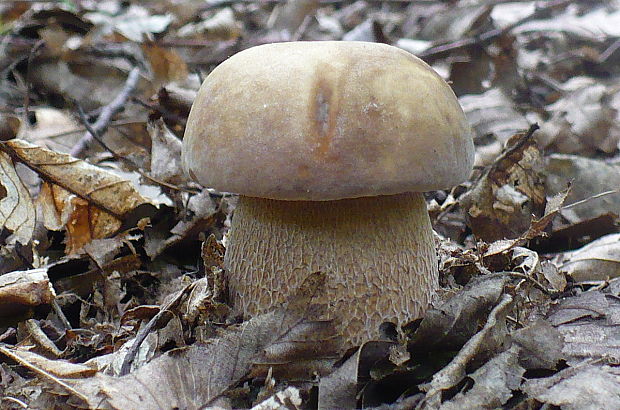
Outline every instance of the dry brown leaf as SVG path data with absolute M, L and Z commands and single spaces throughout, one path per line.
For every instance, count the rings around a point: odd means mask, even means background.
M 596 409 L 615 409 L 620 408 L 620 370 L 614 366 L 603 366 L 590 363 L 585 363 L 576 367 L 569 367 L 550 377 L 533 379 L 526 381 L 522 389 L 527 395 L 542 403 L 548 404 L 554 407 L 569 410 Z
M 31 241 L 34 231 L 36 216 L 34 205 L 29 193 L 17 174 L 10 158 L 7 154 L 0 152 L 0 230 L 7 229 L 13 233 L 6 240 L 7 244 L 12 245 L 18 242 L 25 245 Z
M 491 7 L 484 5 L 478 5 L 473 2 L 473 5 L 457 6 L 447 6 L 442 12 L 433 14 L 428 20 L 419 35 L 420 38 L 433 40 L 438 42 L 455 40 L 459 39 L 476 30 L 486 22 L 492 9 Z
M 428 310 L 409 344 L 410 349 L 423 351 L 436 349 L 449 350 L 459 349 L 464 344 L 479 330 L 479 325 L 487 319 L 487 313 L 500 299 L 505 286 L 509 278 L 503 274 L 491 274 L 472 279 L 462 290 L 446 301 L 441 306 Z
M 558 264 L 560 269 L 568 274 L 577 282 L 586 281 L 603 281 L 618 277 L 620 277 L 620 234 L 617 233 L 604 236 L 575 251 L 562 254 L 558 257 Z
M 511 138 L 507 149 L 489 168 L 460 201 L 465 213 L 467 222 L 476 236 L 487 242 L 518 237 L 528 230 L 532 221 L 532 216 L 541 216 L 546 202 L 545 198 L 543 164 L 542 156 L 530 131 L 526 135 L 518 134 Z
M 494 352 L 503 350 L 505 344 L 508 337 L 508 332 L 506 326 L 506 317 L 513 300 L 510 295 L 504 294 L 498 303 L 489 314 L 488 319 L 484 327 L 469 340 L 449 364 L 434 375 L 430 383 L 420 386 L 422 390 L 426 391 L 425 403 L 432 408 L 437 407 L 441 403 L 442 393 L 443 391 L 454 388 L 467 374 L 468 367 L 475 360 L 484 360 L 493 354 Z
M 212 16 L 198 23 L 191 23 L 186 25 L 179 29 L 178 34 L 181 37 L 186 37 L 194 38 L 198 37 L 213 40 L 232 40 L 237 38 L 242 34 L 243 28 L 242 24 L 236 20 L 232 8 L 223 8 Z
M 96 109 L 109 103 L 125 84 L 127 74 L 125 70 L 117 69 L 109 64 L 96 65 L 97 61 L 93 59 L 86 64 L 81 65 L 73 65 L 63 61 L 43 61 L 31 65 L 31 76 L 34 86 L 44 92 L 54 95 L 60 95 L 70 100 L 79 101 L 80 105 L 86 110 Z
M 17 271 L 5 274 L 0 276 L 0 317 L 1 321 L 12 320 L 34 308 L 43 305 L 50 305 L 56 296 L 55 292 L 49 280 L 47 269 L 42 268 L 25 271 Z
M 253 406 L 251 410 L 298 410 L 302 409 L 302 401 L 299 390 L 294 387 L 288 387 L 282 391 L 278 392 L 268 399 L 263 401 L 257 405 Z
M 173 134 L 165 124 L 163 118 L 158 120 L 149 122 L 146 129 L 151 137 L 151 158 L 150 173 L 152 177 L 158 180 L 175 184 L 181 184 L 187 180 L 183 172 L 181 165 L 181 153 L 182 141 Z
M 99 239 L 115 234 L 122 225 L 124 216 L 141 204 L 147 203 L 146 199 L 139 194 L 130 182 L 100 168 L 67 155 L 45 149 L 22 140 L 6 141 L 5 149 L 13 159 L 21 162 L 33 170 L 46 181 L 37 200 L 42 206 L 45 224 L 48 229 L 58 230 L 63 225 L 68 232 L 67 253 L 74 253 L 94 239 Z
M 618 363 L 620 359 L 620 302 L 610 286 L 602 291 L 596 289 L 584 292 L 578 295 L 563 298 L 548 311 L 546 320 L 554 326 L 562 336 L 564 341 L 562 349 L 563 358 L 568 364 L 573 366 L 581 363 L 585 359 L 595 359 L 608 362 Z M 619 284 L 620 279 L 614 279 Z
M 145 250 L 150 258 L 154 258 L 169 247 L 178 243 L 185 239 L 190 238 L 208 230 L 214 222 L 217 209 L 216 205 L 208 190 L 205 189 L 198 194 L 191 196 L 187 204 L 187 209 L 192 213 L 191 219 L 179 221 L 173 228 L 164 230 L 156 226 L 145 230 Z
M 562 353 L 564 345 L 564 339 L 560 332 L 546 320 L 540 320 L 531 325 L 513 332 L 512 336 L 513 342 L 521 348 L 520 361 L 521 366 L 527 369 L 554 369 L 559 361 L 564 357 Z
M 319 386 L 318 409 L 346 408 L 356 408 L 358 403 L 358 390 L 370 379 L 373 368 L 388 358 L 393 351 L 393 349 L 403 347 L 393 342 L 383 341 L 371 341 L 364 344 L 336 370 L 328 376 L 321 379 Z
M 303 23 L 305 19 L 310 18 L 316 11 L 319 6 L 319 0 L 290 0 L 280 7 L 275 9 L 274 12 L 276 15 L 273 27 L 275 30 L 288 32 L 289 36 L 294 35 Z
M 526 232 L 516 239 L 500 240 L 494 242 L 490 244 L 483 257 L 488 257 L 502 253 L 510 250 L 525 243 L 526 242 L 543 234 L 545 229 L 551 221 L 561 210 L 565 200 L 571 190 L 568 188 L 547 200 L 544 215 L 539 219 L 533 219 L 529 228 Z
M 257 360 L 265 364 L 265 357 L 274 358 L 273 354 L 288 353 L 287 349 L 280 349 L 283 341 L 293 344 L 296 339 L 302 345 L 313 340 L 315 348 L 305 353 L 307 357 L 315 360 L 331 358 L 340 354 L 330 348 L 335 332 L 332 326 L 330 336 L 326 338 L 325 322 L 315 322 L 312 318 L 323 310 L 312 303 L 315 297 L 322 292 L 326 276 L 318 273 L 310 276 L 286 305 L 272 312 L 256 317 L 241 325 L 224 330 L 219 338 L 211 339 L 207 345 L 196 344 L 190 347 L 171 351 L 155 359 L 126 376 L 114 377 L 98 374 L 92 378 L 84 380 L 63 379 L 59 381 L 71 387 L 70 393 L 90 403 L 104 395 L 110 408 L 126 410 L 135 409 L 177 408 L 196 409 L 210 405 L 230 387 L 249 375 Z M 305 368 L 310 377 L 315 369 Z M 290 363 L 291 368 L 295 368 L 296 363 Z M 299 370 L 289 370 L 281 368 L 290 372 Z M 316 333 L 317 328 L 322 332 Z
M 0 353 L 1 353 L 23 365 L 25 365 L 41 374 L 46 373 L 52 376 L 60 378 L 64 377 L 69 378 L 87 377 L 95 374 L 95 369 L 81 364 L 77 364 L 62 360 L 54 360 L 48 359 L 38 354 L 29 351 L 24 348 L 5 346 L 0 346 Z
M 478 139 L 482 138 L 489 135 L 494 135 L 497 139 L 499 148 L 513 135 L 529 127 L 529 123 L 527 119 L 513 107 L 512 101 L 499 89 L 492 89 L 482 94 L 476 95 L 466 95 L 458 98 L 468 119 L 473 128 Z M 496 157 L 488 155 L 489 159 L 482 162 L 478 161 L 479 165 L 486 165 Z
M 568 183 L 571 183 L 571 192 L 567 198 L 567 209 L 562 210 L 562 215 L 569 223 L 574 224 L 584 220 L 595 218 L 608 213 L 620 214 L 620 192 L 612 192 L 620 187 L 620 165 L 606 162 L 602 160 L 587 158 L 575 155 L 553 154 L 546 158 L 546 164 L 547 176 L 546 185 L 550 195 L 564 190 Z M 606 192 L 610 194 L 598 197 L 596 196 Z M 570 205 L 580 201 L 584 202 L 574 205 Z
M 173 50 L 164 49 L 153 43 L 148 42 L 142 45 L 142 50 L 150 64 L 154 76 L 153 83 L 158 88 L 163 85 L 173 82 L 179 82 L 185 80 L 188 74 L 188 67 L 182 58 Z
M 15 138 L 19 132 L 22 124 L 21 120 L 17 116 L 7 115 L 0 113 L 0 141 L 6 141 Z
M 482 409 L 501 408 L 509 400 L 513 397 L 514 391 L 519 389 L 522 381 L 522 377 L 525 371 L 518 363 L 519 349 L 514 346 L 491 359 L 480 368 L 468 376 L 474 382 L 472 387 L 460 392 L 451 399 L 441 404 L 441 410 Z
M 134 42 L 140 43 L 151 34 L 163 32 L 173 20 L 173 16 L 168 14 L 162 15 L 150 15 L 149 11 L 144 7 L 138 4 L 131 4 L 130 6 L 119 10 L 114 14 L 109 13 L 105 9 L 95 12 L 87 13 L 83 16 L 96 25 L 101 35 L 106 36 L 110 35 L 115 32 Z
M 562 153 L 592 153 L 596 151 L 611 153 L 617 150 L 620 139 L 619 112 L 610 104 L 612 95 L 618 91 L 590 78 L 579 77 L 570 79 L 563 87 L 566 93 L 562 98 L 547 108 L 551 115 L 550 119 L 541 125 L 541 142 L 545 147 L 549 146 Z
M 40 107 L 32 110 L 36 119 L 36 123 L 32 125 L 26 122 L 20 131 L 17 137 L 43 147 L 61 152 L 68 152 L 77 141 L 83 133 L 77 122 L 70 116 L 69 112 L 52 108 Z

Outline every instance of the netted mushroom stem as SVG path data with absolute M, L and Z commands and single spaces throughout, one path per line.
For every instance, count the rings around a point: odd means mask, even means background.
M 379 326 L 386 321 L 402 324 L 419 317 L 424 313 L 438 285 L 438 275 L 434 240 L 425 202 L 421 193 L 407 193 L 397 195 L 351 199 L 323 202 L 299 201 L 281 201 L 240 196 L 233 220 L 225 262 L 229 277 L 230 294 L 235 307 L 249 317 L 267 311 L 286 300 L 287 296 L 312 272 L 321 271 L 328 275 L 327 289 L 323 299 L 329 306 L 329 315 L 336 320 L 337 326 L 350 346 L 380 337 Z

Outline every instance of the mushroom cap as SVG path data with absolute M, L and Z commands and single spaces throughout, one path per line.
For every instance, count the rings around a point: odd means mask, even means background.
M 450 187 L 466 179 L 470 173 L 474 157 L 471 129 L 453 92 L 444 80 L 423 61 L 403 50 L 385 44 L 356 42 L 290 42 L 257 46 L 238 53 L 215 68 L 202 84 L 188 118 L 182 150 L 183 167 L 192 178 L 204 186 L 247 196 L 284 200 L 330 200 L 423 191 Z

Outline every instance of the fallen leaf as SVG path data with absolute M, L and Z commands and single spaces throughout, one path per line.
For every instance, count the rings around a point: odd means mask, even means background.
M 495 88 L 489 90 L 482 94 L 460 96 L 459 101 L 478 139 L 489 135 L 493 135 L 503 144 L 512 136 L 528 128 L 530 124 L 526 118 L 514 108 L 512 102 L 501 90 Z
M 7 320 L 13 321 L 21 315 L 28 312 L 37 307 L 44 306 L 50 306 L 56 296 L 54 289 L 50 283 L 46 268 L 41 268 L 25 271 L 17 271 L 5 274 L 0 276 L 0 317 L 4 323 Z
M 182 141 L 173 134 L 161 119 L 147 123 L 147 128 L 148 132 L 151 137 L 151 176 L 160 181 L 168 182 L 174 184 L 181 184 L 187 180 L 180 164 Z
M 141 48 L 147 59 L 150 64 L 152 72 L 154 77 L 153 82 L 156 87 L 173 82 L 180 82 L 186 80 L 188 73 L 188 67 L 181 57 L 173 50 L 169 50 L 158 46 L 154 43 L 149 42 L 142 44 Z
M 438 407 L 441 402 L 442 393 L 447 390 L 454 388 L 467 374 L 468 367 L 475 360 L 483 361 L 497 351 L 502 351 L 507 340 L 508 332 L 505 318 L 512 303 L 512 296 L 504 294 L 501 299 L 489 314 L 488 319 L 483 328 L 470 339 L 465 344 L 453 360 L 445 367 L 433 376 L 431 382 L 419 387 L 428 393 L 424 400 L 426 405 L 433 407 Z
M 546 184 L 548 193 L 552 195 L 565 189 L 568 183 L 571 182 L 571 191 L 566 200 L 567 206 L 562 212 L 562 216 L 572 224 L 577 223 L 583 220 L 595 218 L 608 213 L 620 214 L 620 192 L 612 192 L 620 187 L 620 165 L 609 163 L 602 160 L 592 159 L 573 155 L 553 154 L 546 158 L 546 167 L 547 177 Z M 595 196 L 605 192 L 609 194 L 598 197 Z M 580 201 L 585 201 L 575 205 L 570 205 Z
M 19 161 L 30 168 L 46 181 L 37 200 L 42 206 L 45 226 L 56 231 L 63 225 L 68 232 L 67 253 L 74 253 L 94 239 L 99 239 L 115 234 L 122 225 L 125 216 L 140 205 L 149 202 L 140 195 L 131 183 L 96 166 L 70 156 L 45 149 L 22 140 L 15 139 L 7 142 L 4 148 L 12 158 Z
M 468 376 L 473 381 L 473 385 L 465 391 L 460 392 L 451 399 L 442 403 L 441 410 L 449 410 L 493 408 L 500 408 L 510 400 L 514 395 L 514 391 L 519 390 L 525 369 L 520 366 L 518 361 L 519 353 L 519 348 L 513 347 L 496 356 Z
M 620 408 L 620 370 L 616 367 L 586 363 L 576 367 L 569 367 L 550 377 L 527 380 L 522 389 L 526 394 L 539 402 L 569 410 L 596 409 L 607 409 Z
M 560 269 L 564 271 L 573 278 L 576 282 L 587 281 L 607 280 L 613 278 L 620 277 L 620 234 L 617 233 L 604 236 L 575 251 L 564 253 L 558 256 L 558 264 Z
M 607 153 L 612 153 L 617 150 L 620 139 L 620 126 L 616 125 L 620 117 L 617 110 L 611 104 L 611 97 L 616 91 L 593 79 L 576 77 L 570 80 L 562 87 L 566 92 L 562 98 L 546 108 L 552 118 L 542 123 L 540 133 L 542 145 L 559 152 L 568 154 L 575 153 L 585 154 L 600 151 Z
M 459 349 L 479 330 L 479 326 L 487 320 L 487 314 L 497 303 L 501 296 L 508 279 L 507 275 L 499 274 L 494 274 L 474 278 L 459 292 L 445 302 L 440 307 L 430 309 L 425 315 L 419 327 L 411 339 L 409 345 L 410 350 L 426 350 L 431 349 L 452 350 Z
M 34 231 L 36 216 L 34 205 L 29 193 L 17 174 L 10 158 L 7 154 L 0 151 L 0 230 L 7 229 L 13 233 L 5 240 L 7 245 L 13 245 L 18 242 L 25 245 L 31 241 Z
M 150 15 L 148 11 L 145 7 L 136 4 L 132 4 L 121 12 L 114 15 L 106 12 L 93 12 L 84 14 L 84 18 L 96 25 L 97 29 L 101 31 L 101 35 L 106 36 L 115 32 L 119 33 L 128 39 L 135 42 L 142 42 L 146 35 L 163 32 L 173 20 L 173 16 L 168 14 L 162 15 Z
M 488 242 L 510 238 L 517 238 L 527 231 L 531 224 L 532 218 L 541 216 L 545 206 L 544 173 L 544 166 L 541 154 L 532 135 L 533 129 L 526 134 L 518 134 L 510 139 L 508 148 L 501 154 L 467 193 L 460 198 L 460 203 L 465 212 L 466 220 L 473 232 L 478 238 Z

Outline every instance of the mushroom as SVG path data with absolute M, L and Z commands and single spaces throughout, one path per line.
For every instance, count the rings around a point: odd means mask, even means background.
M 190 177 L 205 186 L 240 195 L 231 226 L 225 260 L 230 297 L 234 307 L 248 317 L 265 312 L 284 301 L 312 272 L 321 271 L 327 275 L 326 289 L 320 300 L 328 305 L 327 314 L 350 345 L 381 337 L 381 323 L 403 324 L 424 314 L 438 286 L 438 270 L 433 233 L 422 191 L 451 187 L 467 178 L 472 166 L 474 153 L 470 128 L 455 96 L 446 82 L 423 61 L 400 49 L 382 44 L 358 42 L 292 42 L 257 46 L 238 53 L 215 68 L 202 84 L 190 113 L 183 143 L 183 167 Z

